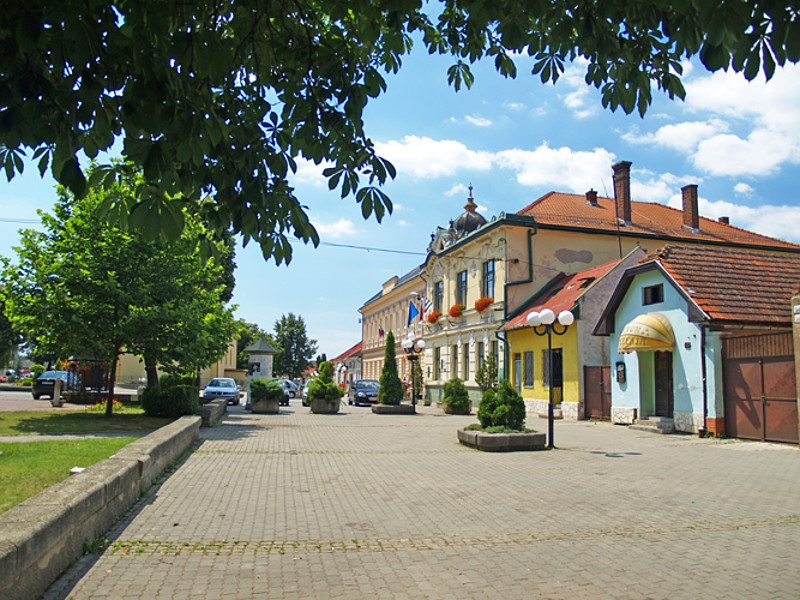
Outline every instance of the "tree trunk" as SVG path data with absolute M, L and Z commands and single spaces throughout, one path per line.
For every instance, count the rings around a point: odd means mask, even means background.
M 157 368 L 157 361 L 153 359 L 152 353 L 146 352 L 143 355 L 145 367 L 147 383 L 147 387 L 157 387 L 159 384 L 159 380 Z
M 119 351 L 117 351 L 110 363 L 108 383 L 106 414 L 107 418 L 113 416 L 113 404 L 114 390 L 116 382 L 116 374 L 117 362 L 119 358 Z

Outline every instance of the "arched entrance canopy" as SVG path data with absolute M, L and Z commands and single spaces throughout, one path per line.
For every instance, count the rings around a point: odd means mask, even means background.
M 673 351 L 675 346 L 675 339 L 672 327 L 667 317 L 660 313 L 648 313 L 637 317 L 625 326 L 620 336 L 618 348 L 618 353 L 628 353 L 636 351 Z

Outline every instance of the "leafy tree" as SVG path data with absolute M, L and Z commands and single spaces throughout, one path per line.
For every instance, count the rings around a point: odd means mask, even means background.
M 386 336 L 386 342 L 384 359 L 380 379 L 380 387 L 378 395 L 378 402 L 382 404 L 396 405 L 401 403 L 404 393 L 402 382 L 399 377 L 395 352 L 395 342 L 393 332 L 389 331 Z
M 274 339 L 277 352 L 273 362 L 273 369 L 275 373 L 286 375 L 291 378 L 299 378 L 308 367 L 309 361 L 317 349 L 317 341 L 309 338 L 306 331 L 306 326 L 302 317 L 291 313 L 282 316 L 275 324 Z
M 13 328 L 5 313 L 5 302 L 2 297 L 0 289 L 0 374 L 5 374 L 6 366 L 13 350 L 19 342 L 19 336 Z
M 491 59 L 501 76 L 516 77 L 515 54 L 533 58 L 532 75 L 544 82 L 556 82 L 570 61 L 585 60 L 587 83 L 601 89 L 603 106 L 643 114 L 651 101 L 653 86 L 671 97 L 684 97 L 682 61 L 697 56 L 709 71 L 731 68 L 751 80 L 762 71 L 768 80 L 779 65 L 800 60 L 800 20 L 796 3 L 755 0 L 605 0 L 585 3 L 560 0 L 451 0 L 442 3 L 309 0 L 282 3 L 239 0 L 141 2 L 92 0 L 76 3 L 31 0 L 3 3 L 0 11 L 0 160 L 9 178 L 22 170 L 24 154 L 31 152 L 42 173 L 49 167 L 57 180 L 81 197 L 89 187 L 77 161 L 80 150 L 92 159 L 121 139 L 123 157 L 144 171 L 147 184 L 138 198 L 121 197 L 109 208 L 123 222 L 178 240 L 188 209 L 217 231 L 230 230 L 260 244 L 265 257 L 280 263 L 291 259 L 290 235 L 316 245 L 319 238 L 288 181 L 300 158 L 324 165 L 329 187 L 360 202 L 363 215 L 380 221 L 393 204 L 379 188 L 396 170 L 377 154 L 364 129 L 363 112 L 368 102 L 386 90 L 385 74 L 396 72 L 417 38 L 429 53 L 454 57 L 446 77 L 456 90 L 473 84 L 472 62 Z M 95 180 L 110 186 L 127 168 L 123 162 L 96 173 Z
M 238 320 L 237 347 L 237 352 L 236 369 L 247 369 L 249 364 L 249 353 L 244 350 L 257 339 L 264 336 L 274 347 L 276 345 L 272 335 L 263 330 L 256 324 L 247 322 L 243 320 Z
M 110 365 L 109 392 L 113 393 L 116 376 L 116 363 L 123 349 L 133 349 L 142 353 L 149 368 L 154 360 L 169 365 L 177 361 L 188 362 L 192 369 L 211 363 L 224 353 L 232 332 L 232 314 L 223 307 L 222 298 L 228 292 L 223 268 L 212 257 L 204 265 L 196 253 L 190 261 L 192 242 L 182 240 L 168 247 L 122 231 L 101 221 L 97 215 L 108 195 L 130 195 L 137 182 L 131 181 L 128 186 L 119 184 L 110 190 L 93 190 L 79 201 L 62 187 L 53 214 L 41 214 L 45 232 L 24 231 L 18 248 L 19 264 L 13 267 L 7 259 L 4 275 L 7 309 L 13 324 L 38 351 L 62 357 L 72 355 L 96 357 Z M 107 402 L 107 413 L 111 415 L 113 403 Z

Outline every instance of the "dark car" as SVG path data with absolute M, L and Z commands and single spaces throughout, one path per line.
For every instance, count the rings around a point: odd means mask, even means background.
M 350 405 L 373 404 L 377 402 L 380 385 L 379 381 L 363 379 L 355 381 L 351 386 L 348 397 L 348 402 Z
M 34 399 L 38 399 L 42 396 L 54 397 L 54 390 L 56 379 L 61 379 L 61 391 L 78 388 L 78 380 L 76 375 L 67 371 L 46 371 L 34 380 L 32 386 L 32 394 Z
M 213 378 L 204 389 L 202 401 L 204 403 L 219 399 L 225 399 L 227 403 L 235 405 L 239 403 L 240 393 L 240 389 L 233 378 Z

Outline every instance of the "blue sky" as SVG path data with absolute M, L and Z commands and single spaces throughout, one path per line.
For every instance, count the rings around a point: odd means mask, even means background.
M 398 177 L 384 188 L 394 202 L 394 211 L 381 224 L 363 219 L 356 202 L 328 191 L 321 167 L 301 163 L 293 183 L 323 241 L 317 249 L 297 244 L 289 267 L 264 262 L 257 245 L 237 249 L 237 283 L 234 295 L 237 315 L 271 332 L 280 316 L 291 312 L 304 318 L 310 337 L 319 341 L 319 350 L 332 358 L 361 339 L 358 309 L 394 275 L 401 275 L 422 262 L 431 233 L 462 213 L 470 183 L 480 212 L 487 218 L 520 209 L 551 190 L 582 193 L 593 187 L 603 196 L 612 196 L 611 164 L 622 159 L 632 161 L 632 199 L 680 206 L 680 187 L 692 183 L 699 185 L 700 213 L 706 217 L 730 216 L 731 224 L 800 244 L 800 68 L 793 66 L 778 71 L 767 85 L 761 80 L 748 83 L 737 73 L 711 73 L 696 65 L 686 64 L 686 101 L 672 101 L 654 91 L 654 101 L 645 118 L 602 109 L 599 92 L 584 83 L 585 66 L 573 63 L 555 86 L 543 84 L 531 76 L 527 58 L 518 59 L 518 78 L 509 81 L 496 74 L 490 64 L 474 66 L 476 77 L 472 90 L 456 92 L 445 83 L 449 59 L 428 56 L 420 47 L 405 59 L 400 73 L 387 78 L 388 92 L 366 108 L 366 128 L 382 155 L 395 164 Z M 34 227 L 37 209 L 49 210 L 56 196 L 52 178 L 40 179 L 33 163 L 22 176 L 9 183 L 0 178 L 0 255 L 12 257 L 19 227 Z

